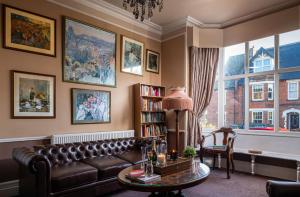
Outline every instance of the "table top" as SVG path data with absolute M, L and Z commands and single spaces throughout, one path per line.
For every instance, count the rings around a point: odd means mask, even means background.
M 189 169 L 177 172 L 166 176 L 162 176 L 160 181 L 155 181 L 147 183 L 140 183 L 132 181 L 126 178 L 126 177 L 132 170 L 136 169 L 140 169 L 141 165 L 140 164 L 129 167 L 121 171 L 118 175 L 118 181 L 124 186 L 128 189 L 137 191 L 152 192 L 165 192 L 184 189 L 197 185 L 205 181 L 210 174 L 210 170 L 208 166 L 199 162 L 195 162 L 193 166 Z

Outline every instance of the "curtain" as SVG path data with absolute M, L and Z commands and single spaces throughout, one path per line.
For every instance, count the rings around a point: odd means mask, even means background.
M 188 125 L 188 133 L 187 144 L 190 146 L 197 147 L 198 144 L 200 144 L 201 128 L 201 121 L 200 119 L 203 113 L 209 104 L 212 96 L 213 90 L 217 69 L 218 62 L 219 58 L 219 48 L 203 48 L 191 47 L 190 54 L 190 95 L 193 100 L 193 112 L 189 112 Z

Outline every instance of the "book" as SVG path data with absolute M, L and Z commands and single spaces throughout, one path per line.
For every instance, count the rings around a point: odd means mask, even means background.
M 161 175 L 155 174 L 154 174 L 150 176 L 145 176 L 145 174 L 144 174 L 140 176 L 132 176 L 129 174 L 125 176 L 127 177 L 125 178 L 127 178 L 133 181 L 141 183 L 147 183 L 155 181 L 160 181 L 161 179 Z

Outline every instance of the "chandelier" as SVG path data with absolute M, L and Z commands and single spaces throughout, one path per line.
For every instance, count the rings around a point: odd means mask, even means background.
M 123 0 L 123 6 L 127 11 L 128 5 L 132 8 L 133 8 L 133 14 L 137 20 L 140 16 L 140 21 L 144 21 L 146 12 L 147 9 L 148 19 L 150 19 L 153 15 L 153 9 L 156 9 L 154 8 L 159 7 L 159 11 L 160 13 L 163 7 L 163 0 Z

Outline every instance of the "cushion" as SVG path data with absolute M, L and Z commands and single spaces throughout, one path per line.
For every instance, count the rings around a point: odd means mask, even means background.
M 133 151 L 127 151 L 121 154 L 117 155 L 114 155 L 117 157 L 123 160 L 127 161 L 132 164 L 138 164 L 142 162 L 143 161 L 142 159 L 142 155 L 141 151 L 135 150 L 131 150 Z
M 205 152 L 212 153 L 223 153 L 227 151 L 227 146 L 225 145 L 212 145 L 214 146 L 209 146 L 203 147 L 203 149 Z
M 103 156 L 101 157 L 97 157 L 83 160 L 83 162 L 94 167 L 98 169 L 98 180 L 102 180 L 114 177 L 116 177 L 121 170 L 127 167 L 131 166 L 131 164 L 129 162 L 125 161 L 113 156 Z
M 51 173 L 51 177 L 52 191 L 56 192 L 57 191 L 62 191 L 62 190 L 78 186 L 85 185 L 85 184 L 97 181 L 97 169 L 93 167 L 83 163 L 79 162 L 72 162 L 72 163 L 61 165 L 63 166 L 56 166 L 52 168 Z

